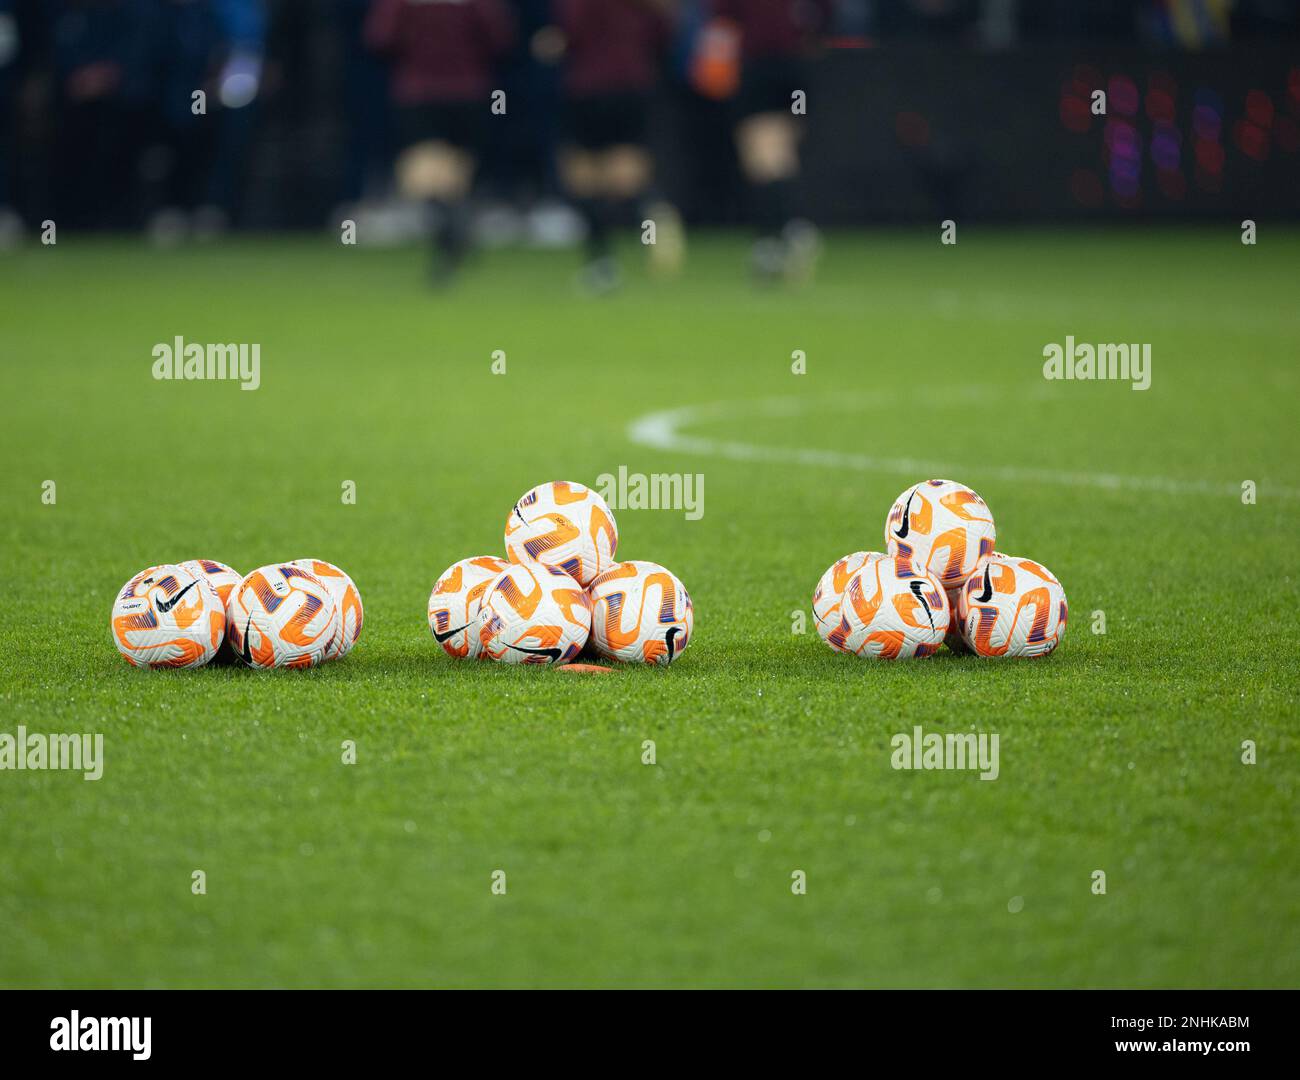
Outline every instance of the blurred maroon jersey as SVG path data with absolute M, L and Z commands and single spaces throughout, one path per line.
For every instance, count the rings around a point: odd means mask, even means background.
M 828 30 L 831 22 L 834 0 L 712 0 L 715 15 L 733 20 L 740 28 L 743 52 L 746 57 L 789 56 L 802 53 L 812 39 Z
M 558 0 L 556 8 L 559 23 L 567 38 L 565 86 L 570 96 L 583 97 L 620 93 L 649 91 L 657 81 L 659 58 L 668 43 L 671 27 L 662 5 L 650 0 Z
M 367 46 L 387 57 L 391 64 L 390 88 L 393 101 L 400 106 L 485 99 L 492 89 L 493 61 L 512 45 L 515 31 L 511 13 L 501 0 L 374 0 L 363 29 Z

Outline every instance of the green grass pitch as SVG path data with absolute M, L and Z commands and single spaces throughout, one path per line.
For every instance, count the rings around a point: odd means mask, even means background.
M 745 279 L 742 236 L 698 236 L 679 280 L 647 280 L 629 247 L 625 290 L 597 302 L 575 293 L 572 254 L 487 253 L 445 294 L 424 290 L 422 250 L 372 251 L 311 240 L 252 240 L 169 252 L 68 236 L 0 258 L 1 489 L 0 729 L 104 733 L 106 766 L 97 783 L 66 772 L 0 772 L 0 984 L 24 986 L 1294 986 L 1300 983 L 1300 889 L 1296 534 L 1300 531 L 1296 272 L 1300 233 L 1267 227 L 1249 248 L 1229 223 L 1201 229 L 1046 232 L 969 228 L 948 248 L 930 230 L 832 234 L 814 286 L 760 291 Z M 438 572 L 464 555 L 500 553 L 506 510 L 535 482 L 594 479 L 618 469 L 705 474 L 705 513 L 620 511 L 620 556 L 664 562 L 695 599 L 696 635 L 678 664 L 599 678 L 447 660 L 428 635 L 424 602 Z M 791 625 L 827 564 L 853 549 L 878 547 L 887 506 L 931 462 L 979 490 L 996 513 L 1000 550 L 1041 560 L 1063 580 L 1072 614 L 1063 645 L 1047 661 L 998 663 L 950 655 L 888 666 L 839 655 Z M 366 631 L 349 659 L 307 672 L 141 672 L 121 662 L 107 630 L 114 591 L 146 564 L 211 556 L 241 569 L 302 555 L 331 559 L 352 573 L 366 602 Z M 914 726 L 1000 733 L 1001 776 L 892 770 L 889 738 Z M 262 344 L 262 388 L 151 379 L 151 346 L 173 339 Z M 1042 348 L 1069 335 L 1086 342 L 1151 342 L 1153 387 L 1043 380 Z M 653 449 L 628 437 L 638 417 L 691 407 L 675 445 Z

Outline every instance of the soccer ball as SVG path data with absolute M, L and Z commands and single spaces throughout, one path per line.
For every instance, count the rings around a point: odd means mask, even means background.
M 840 625 L 840 606 L 844 590 L 849 580 L 862 566 L 887 556 L 874 552 L 855 552 L 843 557 L 826 570 L 820 579 L 813 595 L 812 606 L 817 631 L 822 640 L 830 644 L 829 634 Z
M 480 658 L 483 654 L 477 624 L 481 601 L 489 585 L 511 565 L 506 560 L 492 556 L 480 556 L 464 559 L 447 568 L 437 579 L 428 600 L 428 620 L 433 637 L 450 656 L 457 658 Z
M 945 590 L 954 590 L 962 586 L 979 568 L 981 561 L 994 551 L 995 529 L 991 512 L 983 500 L 972 490 L 953 481 L 929 480 L 905 490 L 893 504 L 886 521 L 885 534 L 888 555 L 910 559 L 916 567 L 933 575 Z
M 195 576 L 205 578 L 217 591 L 223 606 L 228 602 L 229 596 L 244 576 L 229 566 L 218 561 L 205 559 L 196 559 L 177 564 L 183 569 Z
M 250 666 L 266 669 L 279 667 L 302 668 L 315 666 L 325 660 L 328 647 L 342 631 L 342 619 L 330 588 L 308 571 L 291 563 L 267 565 L 248 574 L 232 592 L 227 609 L 227 633 L 236 655 Z
M 693 606 L 689 595 L 680 580 L 658 563 L 642 561 L 629 561 L 613 566 L 594 579 L 588 591 L 592 612 L 591 641 L 596 651 L 609 659 L 667 665 L 685 650 L 693 630 Z
M 359 591 L 348 574 L 333 564 L 319 559 L 298 559 L 291 564 L 307 571 L 328 587 L 340 615 L 341 633 L 327 646 L 325 660 L 343 658 L 350 652 L 361 632 L 364 620 L 364 611 Z
M 154 668 L 192 668 L 201 666 L 211 660 L 223 641 L 225 622 L 224 607 L 216 590 L 206 578 L 194 574 L 177 565 L 165 564 L 143 570 L 128 581 L 118 595 L 112 609 L 110 626 L 115 645 L 129 664 Z
M 983 657 L 1045 657 L 1056 648 L 1064 634 L 1068 613 L 1066 597 L 1060 582 L 1045 568 L 1032 560 L 996 553 L 985 563 L 982 574 L 971 577 L 959 595 L 956 617 L 963 640 L 970 650 Z
M 591 627 L 591 607 L 589 597 L 566 572 L 556 567 L 534 562 L 526 562 L 510 566 L 492 580 L 481 600 L 478 622 L 478 633 L 482 652 L 493 659 L 509 663 L 564 664 L 576 657 L 587 641 Z
M 892 659 L 930 656 L 940 648 L 949 626 L 950 614 L 945 592 L 934 577 L 904 559 L 887 557 L 866 562 L 849 580 L 842 595 L 840 624 L 828 634 L 827 642 L 834 648 L 864 656 Z
M 505 546 L 510 562 L 538 561 L 561 568 L 586 588 L 600 572 L 613 565 L 618 541 L 617 529 L 612 512 L 598 493 L 578 483 L 558 481 L 540 485 L 527 492 L 510 511 L 505 526 Z
M 242 579 L 243 575 L 229 566 L 218 561 L 205 559 L 196 559 L 177 564 L 195 576 L 204 578 L 215 588 L 221 601 L 223 610 L 223 637 L 225 632 L 225 622 L 224 613 L 230 594 Z M 212 660 L 217 663 L 228 663 L 234 660 L 234 654 L 227 636 Z

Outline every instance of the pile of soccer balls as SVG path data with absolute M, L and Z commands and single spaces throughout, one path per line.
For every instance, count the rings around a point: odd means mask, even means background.
M 601 495 L 578 483 L 555 481 L 534 487 L 517 502 L 507 516 L 504 537 L 507 559 L 477 555 L 454 563 L 438 577 L 428 600 L 428 621 L 434 638 L 451 657 L 490 659 L 508 663 L 565 665 L 575 660 L 587 645 L 602 658 L 667 666 L 686 648 L 693 630 L 693 604 L 681 581 L 659 564 L 641 561 L 614 562 L 619 536 L 612 512 Z
M 311 558 L 267 565 L 244 576 L 221 562 L 201 559 L 147 568 L 129 580 L 117 596 L 111 615 L 111 631 L 118 650 L 131 665 L 154 668 L 196 668 L 209 662 L 223 649 L 254 668 L 303 668 L 348 655 L 362 630 L 363 610 L 359 593 L 350 576 L 331 563 Z
M 1067 602 L 1061 583 L 1046 568 L 1029 559 L 1004 555 L 994 550 L 996 534 L 991 510 L 974 491 L 951 480 L 929 480 L 905 490 L 894 503 L 885 521 L 886 554 L 858 551 L 839 560 L 824 573 L 813 595 L 813 611 L 820 637 L 834 649 L 862 656 L 892 659 L 932 656 L 945 642 L 956 652 L 972 652 L 983 657 L 1044 657 L 1053 651 L 1062 639 L 1067 621 Z

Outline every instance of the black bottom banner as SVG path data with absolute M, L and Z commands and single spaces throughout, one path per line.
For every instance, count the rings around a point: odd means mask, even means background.
M 273 991 L 12 991 L 3 992 L 0 1021 L 6 1064 L 54 1065 L 64 1062 L 164 1067 L 263 1064 L 342 1067 L 418 1057 L 428 1061 L 481 1055 L 485 1065 L 525 1058 L 527 1064 L 608 1062 L 620 1044 L 640 1055 L 662 1053 L 667 1061 L 736 1063 L 760 1055 L 764 1064 L 814 1062 L 849 1049 L 862 1064 L 914 1054 L 919 1068 L 945 1063 L 1083 1064 L 1160 1059 L 1179 1066 L 1198 1059 L 1224 1068 L 1278 1061 L 1295 1038 L 1295 1009 L 1300 999 L 1295 991 L 890 991 L 728 994 L 605 992 Z

